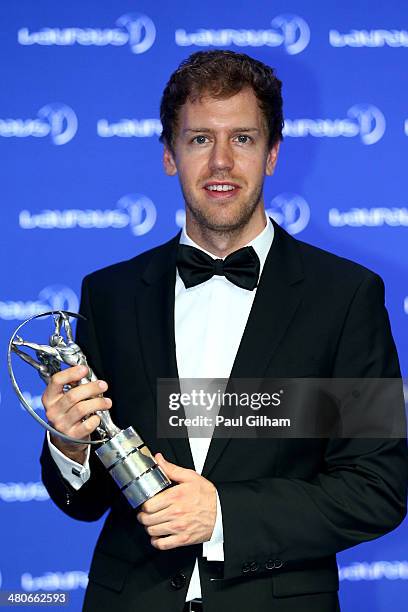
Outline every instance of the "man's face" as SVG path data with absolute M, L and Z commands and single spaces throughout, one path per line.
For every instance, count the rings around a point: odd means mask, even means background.
M 164 152 L 164 164 L 167 175 L 178 174 L 186 205 L 187 224 L 192 223 L 213 231 L 226 232 L 245 227 L 255 215 L 263 211 L 263 182 L 265 174 L 272 175 L 277 159 L 279 144 L 268 150 L 268 137 L 266 123 L 253 90 L 248 88 L 227 99 L 217 99 L 206 96 L 194 102 L 187 101 L 179 111 L 177 132 L 174 139 L 173 152 L 166 146 Z

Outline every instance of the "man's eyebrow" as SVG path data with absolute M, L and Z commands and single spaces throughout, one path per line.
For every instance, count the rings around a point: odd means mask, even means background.
M 239 128 L 234 128 L 234 129 L 230 131 L 234 132 L 260 132 L 260 129 L 255 127 L 237 127 Z
M 203 127 L 202 128 L 198 127 L 196 128 L 187 128 L 183 130 L 183 133 L 211 133 L 213 130 L 209 128 Z M 232 133 L 245 132 L 260 132 L 260 128 L 250 127 L 239 127 L 235 128 L 233 128 L 229 131 Z

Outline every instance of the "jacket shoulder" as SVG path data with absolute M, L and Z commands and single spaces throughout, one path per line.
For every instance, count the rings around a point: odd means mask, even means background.
M 361 264 L 351 260 L 302 241 L 296 240 L 306 275 L 313 275 L 319 277 L 330 277 L 334 282 L 343 281 L 347 281 L 360 283 L 366 280 L 381 280 L 377 273 Z
M 117 287 L 125 284 L 138 282 L 151 262 L 158 258 L 163 259 L 165 262 L 167 254 L 173 251 L 178 242 L 178 235 L 167 242 L 143 252 L 128 260 L 118 262 L 95 271 L 85 276 L 83 280 L 83 284 L 92 286 L 93 288 L 106 287 Z

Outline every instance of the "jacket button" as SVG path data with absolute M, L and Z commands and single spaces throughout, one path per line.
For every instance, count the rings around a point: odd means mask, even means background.
M 265 568 L 268 570 L 272 570 L 275 569 L 275 562 L 272 560 L 268 560 L 265 564 Z
M 256 572 L 259 568 L 258 563 L 254 561 L 255 562 L 251 562 L 250 566 L 250 570 L 253 572 Z
M 187 579 L 185 575 L 182 573 L 178 573 L 180 574 L 177 574 L 171 578 L 170 583 L 172 588 L 178 590 L 184 587 L 186 583 Z
M 249 572 L 250 570 L 250 564 L 246 562 L 242 566 L 242 572 L 245 573 Z
M 283 560 L 277 559 L 274 561 L 275 565 L 275 569 L 280 569 L 284 564 Z

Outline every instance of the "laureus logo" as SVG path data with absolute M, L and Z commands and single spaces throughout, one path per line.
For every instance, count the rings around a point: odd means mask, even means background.
M 50 307 L 50 310 L 54 310 L 56 311 L 63 310 L 71 312 L 77 312 L 79 307 L 79 303 L 77 295 L 72 289 L 66 286 L 55 284 L 46 287 L 39 292 L 38 299 L 45 304 Z
M 386 29 L 382 28 L 380 29 L 374 29 L 370 30 L 366 29 L 360 30 L 353 29 L 346 33 L 342 33 L 332 28 L 329 32 L 329 42 L 331 46 L 339 48 L 344 47 L 361 48 L 365 47 L 374 48 L 383 48 L 385 45 L 391 48 L 408 47 L 408 30 Z
M 212 29 L 200 28 L 192 33 L 180 28 L 175 31 L 175 41 L 178 46 L 221 47 L 235 46 L 240 47 L 283 47 L 289 55 L 300 54 L 308 45 L 310 41 L 310 28 L 304 19 L 296 15 L 288 14 L 281 14 L 271 20 L 269 28 L 263 29 L 236 29 L 232 28 Z
M 39 117 L 47 121 L 50 127 L 50 134 L 52 142 L 56 145 L 63 145 L 72 140 L 76 133 L 78 128 L 78 122 L 77 117 L 72 108 L 64 104 L 56 103 L 52 103 L 42 107 L 38 113 Z
M 117 203 L 118 208 L 124 210 L 128 213 L 130 229 L 135 236 L 140 236 L 149 232 L 155 224 L 157 217 L 157 213 L 156 208 L 152 201 L 146 196 L 139 194 L 127 194 L 121 198 Z
M 38 110 L 36 118 L 14 118 L 0 119 L 0 137 L 13 137 L 24 138 L 28 137 L 43 138 L 49 136 L 53 144 L 58 145 L 64 145 L 73 139 L 78 129 L 78 119 L 73 109 L 69 106 L 65 104 L 56 102 L 45 105 Z
M 281 226 L 288 231 L 291 235 L 297 234 L 304 230 L 308 225 L 310 218 L 310 208 L 304 198 L 297 194 L 283 193 L 274 197 L 271 201 L 269 206 L 266 210 L 266 214 L 271 217 Z
M 283 132 L 284 136 L 299 138 L 308 137 L 308 136 L 320 138 L 326 137 L 331 138 L 345 137 L 350 138 L 359 136 L 364 145 L 371 145 L 376 143 L 383 137 L 386 127 L 386 121 L 384 116 L 379 108 L 371 104 L 356 104 L 349 108 L 347 112 L 347 117 L 331 119 L 327 118 L 317 118 L 285 119 Z
M 18 44 L 25 46 L 35 45 L 48 46 L 95 46 L 100 47 L 113 46 L 117 47 L 129 44 L 131 51 L 135 54 L 140 54 L 150 49 L 156 39 L 156 29 L 154 23 L 148 16 L 137 13 L 127 13 L 118 18 L 116 22 L 117 27 L 111 28 L 79 27 L 44 27 L 36 31 L 31 31 L 26 27 L 20 28 L 17 34 Z
M 21 589 L 28 592 L 43 591 L 53 592 L 56 591 L 71 591 L 79 589 L 86 589 L 88 582 L 88 576 L 86 572 L 82 571 L 52 572 L 47 572 L 38 576 L 34 576 L 28 572 L 24 572 L 21 576 Z
M 117 25 L 126 29 L 129 37 L 128 42 L 133 53 L 140 54 L 145 52 L 153 46 L 156 36 L 156 29 L 154 23 L 148 16 L 136 13 L 128 13 L 122 16 L 116 21 Z
M 276 17 L 270 22 L 272 26 L 281 31 L 283 38 L 283 44 L 288 54 L 293 55 L 301 53 L 308 45 L 310 41 L 310 29 L 306 21 L 299 16 L 290 14 L 284 14 Z
M 12 300 L 0 301 L 0 319 L 7 320 L 24 320 L 42 312 L 54 310 L 64 310 L 74 312 L 78 312 L 79 302 L 77 294 L 70 288 L 66 286 L 56 284 L 47 286 L 39 292 L 37 299 L 25 301 L 14 301 Z
M 367 145 L 371 145 L 376 143 L 383 137 L 386 127 L 386 123 L 384 115 L 376 106 L 369 104 L 356 104 L 349 109 L 348 114 L 349 117 L 357 119 L 360 127 L 360 136 L 363 143 Z
M 149 198 L 141 194 L 127 194 L 118 200 L 115 208 L 103 209 L 48 209 L 35 213 L 25 209 L 19 212 L 19 226 L 25 230 L 42 229 L 47 230 L 62 229 L 66 230 L 80 228 L 87 231 L 93 230 L 118 229 L 128 227 L 135 236 L 140 236 L 151 230 L 155 223 L 157 216 L 155 205 Z

